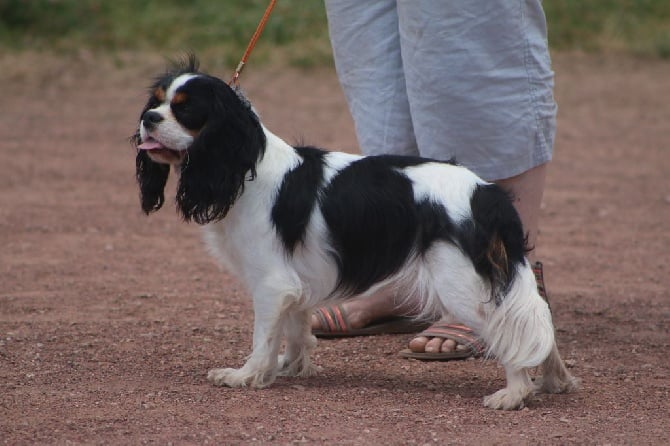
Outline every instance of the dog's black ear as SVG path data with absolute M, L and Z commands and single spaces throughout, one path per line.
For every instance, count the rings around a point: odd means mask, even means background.
M 145 150 L 139 150 L 136 157 L 136 176 L 140 190 L 140 197 L 142 210 L 147 214 L 159 210 L 162 206 L 164 202 L 164 190 L 169 174 L 169 165 L 162 164 L 152 161 Z
M 202 77 L 191 82 L 202 82 L 201 87 L 208 91 L 210 100 L 207 121 L 189 149 L 187 158 L 182 165 L 180 179 L 177 192 L 177 203 L 184 219 L 188 221 L 193 220 L 199 224 L 204 224 L 224 218 L 236 200 L 243 192 L 245 180 L 254 180 L 256 173 L 256 164 L 262 158 L 265 148 L 266 138 L 259 120 L 246 101 L 221 80 L 211 77 Z

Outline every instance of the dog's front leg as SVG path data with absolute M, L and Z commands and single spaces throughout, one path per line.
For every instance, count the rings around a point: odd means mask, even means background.
M 310 322 L 312 310 L 298 310 L 289 313 L 285 327 L 286 343 L 286 348 L 284 354 L 279 356 L 279 374 L 282 376 L 311 376 L 317 373 L 317 369 L 311 363 L 310 355 L 312 351 L 316 346 L 316 338 L 312 333 Z
M 261 388 L 266 387 L 273 383 L 277 374 L 277 361 L 281 338 L 281 315 L 277 310 L 276 314 L 268 314 L 271 312 L 256 313 L 254 323 L 253 349 L 245 364 L 240 369 L 229 368 L 213 369 L 208 372 L 208 380 L 217 386 L 243 387 L 248 385 L 255 388 Z
M 287 281 L 276 278 L 269 279 L 255 288 L 253 293 L 254 311 L 254 322 L 253 349 L 245 364 L 239 369 L 229 368 L 213 369 L 208 372 L 208 380 L 215 385 L 222 386 L 237 387 L 250 386 L 256 388 L 266 387 L 273 383 L 278 373 L 278 356 L 287 316 L 294 308 L 299 295 L 298 290 L 292 287 L 283 287 L 279 286 Z

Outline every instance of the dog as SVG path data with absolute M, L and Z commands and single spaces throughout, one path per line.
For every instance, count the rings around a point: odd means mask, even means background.
M 132 139 L 137 150 L 136 171 L 142 209 L 147 215 L 161 208 L 165 200 L 164 191 L 171 165 L 179 175 L 175 204 L 183 219 L 203 226 L 205 245 L 224 267 L 245 282 L 253 298 L 254 315 L 253 350 L 243 367 L 209 370 L 208 380 L 219 386 L 263 388 L 273 383 L 277 376 L 308 376 L 316 373 L 309 356 L 317 344 L 309 324 L 314 308 L 349 297 L 383 292 L 419 304 L 418 317 L 447 314 L 474 329 L 488 347 L 487 353 L 505 367 L 507 386 L 484 398 L 484 406 L 497 409 L 519 409 L 534 392 L 560 393 L 574 390 L 578 384 L 565 367 L 557 351 L 550 309 L 540 296 L 526 255 L 524 233 L 509 194 L 454 162 L 399 156 L 360 156 L 305 146 L 293 147 L 266 129 L 244 95 L 224 82 L 199 70 L 197 58 L 190 56 L 157 78 L 149 90 L 149 100 L 140 115 L 138 130 Z M 533 381 L 526 370 L 543 364 L 544 376 Z

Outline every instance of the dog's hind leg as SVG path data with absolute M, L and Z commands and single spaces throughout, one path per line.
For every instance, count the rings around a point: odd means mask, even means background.
M 578 389 L 579 385 L 579 380 L 571 375 L 560 356 L 555 343 L 551 352 L 542 365 L 543 371 L 543 376 L 535 379 L 536 390 L 541 393 L 568 393 Z
M 484 405 L 490 408 L 508 410 L 519 409 L 523 408 L 525 399 L 533 393 L 535 389 L 526 369 L 514 367 L 510 365 L 505 366 L 507 386 L 491 395 L 484 397 Z
M 279 375 L 284 376 L 311 376 L 316 374 L 316 368 L 311 363 L 310 356 L 317 343 L 316 338 L 312 333 L 310 324 L 311 310 L 297 310 L 289 314 L 285 326 L 286 344 L 285 353 L 279 356 Z
M 253 289 L 254 313 L 253 349 L 245 364 L 239 369 L 229 368 L 213 369 L 208 372 L 208 380 L 215 385 L 222 386 L 237 387 L 250 386 L 256 388 L 266 387 L 273 383 L 278 373 L 278 356 L 284 330 L 290 314 L 296 310 L 301 293 L 299 287 L 294 286 L 295 282 L 286 277 L 276 275 L 272 275 L 261 282 Z
M 526 369 L 538 366 L 547 359 L 555 345 L 554 330 L 548 306 L 538 293 L 532 272 L 528 264 L 518 266 L 517 275 L 508 292 L 495 307 L 488 317 L 481 337 L 489 347 L 489 353 L 496 358 L 505 368 L 507 379 L 507 387 L 483 399 L 485 406 L 497 409 L 517 409 L 523 407 L 525 398 L 531 395 L 536 389 L 529 377 Z
M 533 384 L 524 368 L 519 369 L 508 365 L 505 367 L 507 379 L 507 387 L 484 398 L 484 406 L 496 409 L 518 409 L 523 408 L 525 399 L 536 392 L 547 393 L 568 393 L 577 389 L 579 381 L 570 374 L 559 355 L 556 344 L 554 344 L 550 354 L 543 363 L 544 376 L 535 379 Z

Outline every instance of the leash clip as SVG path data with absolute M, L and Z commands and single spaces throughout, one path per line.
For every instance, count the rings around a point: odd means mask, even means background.
M 236 68 L 231 80 L 229 83 L 229 86 L 233 86 L 238 87 L 239 85 L 239 78 L 245 66 L 245 62 L 241 60 Z

